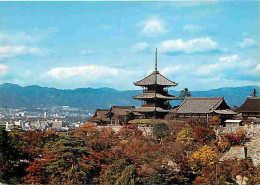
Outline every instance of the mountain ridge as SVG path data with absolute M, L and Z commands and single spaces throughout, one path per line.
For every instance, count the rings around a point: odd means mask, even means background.
M 32 108 L 48 106 L 68 106 L 82 108 L 90 110 L 94 110 L 98 108 L 108 108 L 112 105 L 119 105 L 123 106 L 130 105 L 141 106 L 141 101 L 135 100 L 132 97 L 143 92 L 140 90 L 129 90 L 121 91 L 111 88 L 107 87 L 97 88 L 98 89 L 92 88 L 62 89 L 58 89 L 51 87 L 44 87 L 36 85 L 27 86 L 23 87 L 16 84 L 5 83 L 0 85 L 0 107 L 5 108 L 19 108 L 21 107 Z M 233 106 L 235 105 L 239 106 L 245 101 L 246 97 L 253 93 L 253 88 L 256 88 L 259 93 L 260 87 L 258 86 L 243 86 L 241 87 L 224 87 L 216 89 L 212 89 L 204 91 L 190 91 L 193 97 L 219 97 L 224 96 L 229 106 Z M 180 95 L 180 91 L 170 90 L 169 93 L 176 96 Z M 181 101 L 172 101 L 171 104 L 176 105 L 181 103 Z

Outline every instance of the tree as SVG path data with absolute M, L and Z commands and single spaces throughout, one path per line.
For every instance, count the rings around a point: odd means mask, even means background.
M 193 143 L 195 140 L 193 133 L 193 129 L 191 128 L 186 128 L 186 127 L 182 129 L 177 135 L 177 140 L 185 143 L 188 145 Z
M 239 145 L 244 145 L 244 143 L 248 140 L 246 131 L 244 129 L 240 129 L 238 130 L 234 133 L 228 133 L 224 134 L 224 139 L 225 139 L 232 145 L 230 146 Z
M 27 166 L 26 160 L 28 160 L 28 156 L 25 152 L 24 154 L 21 148 L 22 144 L 21 140 L 17 137 L 12 136 L 11 134 L 6 131 L 4 127 L 0 126 L 0 182 L 4 183 L 13 184 L 21 183 L 22 181 L 21 180 L 22 178 L 25 174 L 25 169 Z
M 198 125 L 193 128 L 193 133 L 195 137 L 196 141 L 203 143 L 207 143 L 211 141 L 212 140 L 216 139 L 216 136 L 215 131 L 208 127 L 206 127 Z
M 189 92 L 188 88 L 184 88 L 181 92 L 181 93 L 178 98 L 179 100 L 183 100 L 187 97 L 191 97 L 191 93 Z
M 121 139 L 126 140 L 131 140 L 135 137 L 139 137 L 143 138 L 143 133 L 140 129 L 139 131 L 137 124 L 132 124 L 134 125 L 129 125 L 123 126 L 117 133 L 117 137 L 118 135 Z
M 251 95 L 251 96 L 256 97 L 257 97 L 257 93 L 258 94 L 256 87 L 255 89 L 254 87 L 253 92 Z
M 128 166 L 123 170 L 122 174 L 117 180 L 115 184 L 116 185 L 134 185 L 136 181 L 136 170 L 134 165 L 130 165 Z
M 153 127 L 153 135 L 158 138 L 160 139 L 161 142 L 162 140 L 162 139 L 167 137 L 168 135 L 169 137 L 169 130 L 168 126 L 164 123 L 157 123 L 159 124 L 155 124 Z
M 99 136 L 100 132 L 97 128 L 95 124 L 88 123 L 84 123 L 84 124 L 74 131 L 73 135 L 76 137 L 83 139 L 86 141 L 88 141 Z
M 55 144 L 51 150 L 52 154 L 57 156 L 52 162 L 47 164 L 47 171 L 50 175 L 50 184 L 59 184 L 61 183 L 66 184 L 88 184 L 93 183 L 93 179 L 98 173 L 100 169 L 97 164 L 95 157 L 91 154 L 85 144 L 84 140 L 74 137 L 70 136 L 62 138 Z
M 34 161 L 30 162 L 29 167 L 25 169 L 28 174 L 24 177 L 24 182 L 28 184 L 50 184 L 50 182 L 49 177 L 51 174 L 47 172 L 47 166 L 53 162 L 57 160 L 57 158 L 58 154 L 54 154 L 47 148 L 49 147 L 45 147 L 42 153 L 41 152 L 41 157 L 35 159 Z
M 215 164 L 217 159 L 217 151 L 215 150 L 211 147 L 207 145 L 202 146 L 200 149 L 193 153 L 190 159 L 190 162 L 194 171 L 198 173 L 200 173 L 204 166 L 205 167 L 210 166 Z
M 126 158 L 122 158 L 122 159 L 117 160 L 113 162 L 114 163 L 108 165 L 104 168 L 100 178 L 101 184 L 109 185 L 112 184 L 119 184 L 118 180 L 119 181 L 123 181 L 122 174 L 123 176 L 122 172 L 129 166 L 132 166 L 132 161 Z M 127 174 L 131 176 L 133 175 L 131 174 Z M 129 181 L 129 177 L 128 175 L 128 179 Z
M 194 184 L 213 184 L 217 185 L 230 184 L 244 184 L 246 181 L 246 184 L 259 184 L 259 174 L 257 174 L 257 168 L 253 166 L 253 164 L 246 160 L 233 159 L 229 159 L 222 162 L 219 162 L 214 165 L 208 165 L 204 167 L 203 168 L 200 175 L 195 180 Z

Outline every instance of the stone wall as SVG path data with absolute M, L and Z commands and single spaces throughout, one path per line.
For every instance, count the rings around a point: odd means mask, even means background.
M 232 128 L 227 128 L 223 127 L 218 129 L 219 134 L 220 133 L 223 133 L 234 132 L 239 129 L 243 129 L 246 130 L 248 138 L 251 140 L 244 145 L 247 147 L 247 157 L 252 159 L 252 162 L 256 165 L 260 164 L 260 126 L 259 124 L 255 125 L 251 124 L 253 125 L 248 125 Z M 235 158 L 245 158 L 245 156 L 243 157 L 242 153 L 242 149 L 239 149 L 239 147 L 233 147 L 221 158 L 225 159 L 237 157 Z
M 224 156 L 219 160 L 222 161 L 233 158 L 242 159 L 246 159 L 247 155 L 246 157 L 246 147 L 244 146 L 233 146 L 235 147 L 231 147 L 231 148 L 226 154 L 225 152 Z

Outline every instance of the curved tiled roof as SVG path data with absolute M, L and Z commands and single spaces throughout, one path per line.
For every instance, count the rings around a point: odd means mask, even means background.
M 123 116 L 128 115 L 131 111 L 132 113 L 132 110 L 136 107 L 134 106 L 111 106 L 111 107 L 108 113 L 107 114 L 107 115 L 112 114 L 113 114 L 117 116 Z
M 216 97 L 212 98 L 204 97 L 189 97 L 184 100 L 184 102 L 176 109 L 176 113 L 187 113 L 185 114 L 194 113 L 210 113 L 212 112 L 219 107 L 224 100 L 224 98 L 222 97 Z M 228 109 L 228 106 L 227 107 Z
M 106 122 L 110 121 L 110 120 L 107 116 L 108 111 L 109 113 L 109 109 L 97 109 L 94 116 L 92 118 L 88 119 L 88 121 L 97 122 L 105 121 Z
M 157 77 L 157 81 L 156 83 L 157 85 L 168 86 L 177 86 L 178 84 L 168 79 L 162 75 L 157 71 L 154 71 L 153 73 L 141 80 L 134 83 L 134 85 L 139 86 L 144 86 L 153 85 L 155 84 L 155 80 Z
M 237 109 L 238 112 L 260 112 L 260 97 L 247 97 L 246 101 L 244 102 L 242 106 Z
M 153 98 L 162 99 L 172 100 L 176 99 L 176 97 L 171 95 L 163 95 L 159 93 L 146 93 L 132 97 L 135 99 L 155 99 Z

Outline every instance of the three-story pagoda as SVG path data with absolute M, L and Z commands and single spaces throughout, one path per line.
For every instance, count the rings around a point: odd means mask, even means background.
M 162 118 L 168 113 L 171 108 L 169 101 L 174 99 L 175 101 L 176 97 L 169 94 L 168 93 L 168 88 L 173 86 L 177 86 L 178 84 L 168 79 L 162 75 L 161 75 L 157 69 L 157 49 L 156 47 L 155 58 L 155 70 L 148 76 L 141 80 L 134 83 L 134 85 L 143 87 L 143 94 L 132 97 L 135 99 L 141 100 L 142 102 L 142 107 L 133 110 L 142 114 L 144 118 Z

